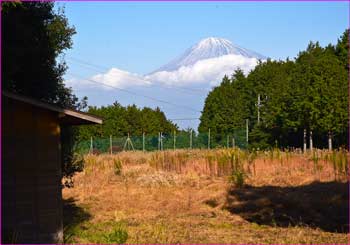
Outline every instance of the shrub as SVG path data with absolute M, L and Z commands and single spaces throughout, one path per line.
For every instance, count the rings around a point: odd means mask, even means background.
M 236 170 L 236 171 L 234 170 L 229 178 L 231 182 L 233 182 L 236 187 L 239 188 L 240 188 L 244 186 L 245 178 L 245 173 L 241 170 Z
M 115 175 L 121 175 L 122 171 L 122 163 L 120 159 L 114 159 L 114 171 Z
M 62 184 L 63 184 L 63 187 L 67 187 L 70 188 L 74 186 L 73 177 L 76 172 L 81 172 L 84 168 L 84 159 L 82 155 L 75 153 L 74 153 L 68 157 L 68 154 L 66 155 L 67 157 L 62 161 L 64 161 L 64 165 L 62 162 L 62 168 L 63 176 L 64 176 Z

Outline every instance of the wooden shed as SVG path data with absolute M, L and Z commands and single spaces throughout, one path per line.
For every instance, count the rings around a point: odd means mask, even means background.
M 92 115 L 69 109 L 65 109 L 30 98 L 7 92 L 2 92 L 2 145 L 1 180 L 2 188 L 2 243 L 7 239 L 12 243 L 59 243 L 63 241 L 61 176 L 60 125 L 99 124 L 103 123 L 101 119 Z

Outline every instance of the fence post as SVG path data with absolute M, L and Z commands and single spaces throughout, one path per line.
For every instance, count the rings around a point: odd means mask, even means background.
M 235 148 L 235 140 L 233 136 L 232 141 L 232 148 Z
M 110 154 L 113 154 L 112 149 L 112 135 L 110 135 Z
M 246 119 L 246 139 L 247 145 L 248 147 L 249 137 L 248 139 L 249 136 L 249 132 L 248 134 L 249 130 L 248 119 Z
M 90 144 L 90 154 L 94 153 L 93 152 L 93 138 L 91 135 Z
M 229 135 L 227 135 L 227 148 L 229 148 Z
M 143 131 L 143 135 L 142 142 L 143 152 L 145 152 L 145 134 Z
M 160 131 L 158 134 L 158 152 L 160 149 Z
M 210 149 L 210 129 L 209 127 L 208 136 L 208 149 Z
M 192 128 L 190 131 L 190 149 L 192 149 Z
M 161 139 L 162 145 L 162 152 L 164 150 L 163 139 L 163 132 L 161 132 L 161 137 L 162 135 Z
M 174 138 L 173 145 L 175 151 L 176 149 L 176 132 L 174 129 Z

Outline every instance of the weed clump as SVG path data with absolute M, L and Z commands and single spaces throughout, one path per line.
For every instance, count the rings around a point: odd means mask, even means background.
M 122 170 L 122 163 L 120 159 L 114 159 L 114 174 L 119 176 L 120 174 L 121 176 Z
M 73 228 L 67 229 L 64 234 L 64 243 L 78 243 L 85 244 L 83 243 L 104 244 L 122 244 L 126 243 L 126 242 L 129 237 L 129 235 L 125 224 L 121 222 L 114 222 L 110 221 L 106 222 L 95 224 L 88 222 L 78 225 Z
M 242 188 L 244 186 L 245 180 L 245 173 L 241 170 L 237 170 L 239 171 L 233 171 L 230 177 L 229 178 L 230 181 L 234 183 L 234 185 L 238 188 Z
M 103 236 L 103 243 L 112 244 L 123 244 L 127 241 L 128 237 L 128 234 L 126 230 L 121 226 L 116 228 L 112 231 L 113 232 L 108 233 Z

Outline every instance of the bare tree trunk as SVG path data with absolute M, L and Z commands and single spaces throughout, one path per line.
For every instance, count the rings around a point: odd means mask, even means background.
M 306 129 L 304 129 L 303 134 L 303 150 L 305 153 L 307 149 L 307 145 L 306 140 L 307 139 L 306 134 Z
M 309 147 L 311 152 L 313 149 L 313 143 L 312 134 L 312 130 L 310 130 L 309 141 L 310 143 Z
M 330 152 L 332 149 L 332 134 L 330 130 L 328 133 L 328 148 Z

